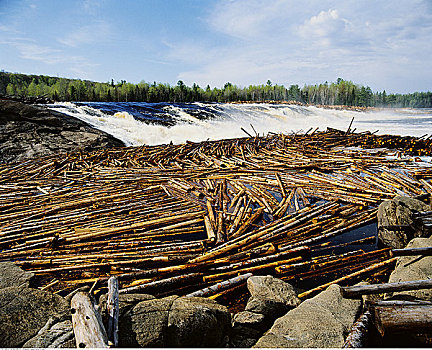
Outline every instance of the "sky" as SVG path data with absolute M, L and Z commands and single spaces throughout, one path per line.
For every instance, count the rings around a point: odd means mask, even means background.
M 195 83 L 201 86 L 222 87 L 227 81 L 242 87 L 252 84 L 265 84 L 267 80 L 287 86 L 333 82 L 340 78 L 371 87 L 375 91 L 402 93 L 432 90 L 432 0 L 309 0 L 74 0 L 0 0 L 0 69 L 9 72 L 40 74 L 105 82 L 125 80 L 134 83 L 142 81 L 176 84 L 179 79 L 189 86 Z

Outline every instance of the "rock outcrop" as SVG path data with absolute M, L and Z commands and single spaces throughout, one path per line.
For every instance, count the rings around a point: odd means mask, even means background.
M 342 298 L 339 285 L 331 285 L 326 291 L 322 292 L 313 298 L 307 300 L 302 303 L 296 308 L 290 311 L 284 316 L 276 320 L 272 328 L 259 339 L 254 348 L 266 347 L 267 348 L 281 347 L 294 348 L 301 348 L 318 347 L 322 348 L 333 347 L 342 347 L 346 335 L 360 310 L 361 304 L 361 300 L 351 300 Z
M 126 313 L 119 321 L 119 347 L 220 347 L 226 345 L 232 317 L 226 308 L 207 298 L 170 296 L 166 298 L 142 301 Z
M 31 158 L 78 150 L 88 150 L 124 146 L 123 142 L 106 133 L 91 127 L 87 124 L 75 118 L 56 112 L 50 111 L 45 108 L 8 100 L 0 100 L 0 163 L 5 162 L 17 162 L 24 161 Z
M 414 214 L 415 212 L 426 211 L 430 210 L 430 206 L 416 199 L 402 196 L 397 196 L 391 200 L 385 201 L 380 204 L 377 215 L 378 219 L 378 237 L 380 244 L 389 247 L 399 249 L 404 248 L 410 240 L 416 237 L 423 237 L 429 234 L 427 233 L 424 228 L 421 220 L 415 219 Z

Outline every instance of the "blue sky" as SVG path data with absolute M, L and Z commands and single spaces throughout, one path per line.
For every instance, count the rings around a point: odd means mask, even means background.
M 241 86 L 265 83 L 268 79 L 278 84 L 312 84 L 335 80 L 339 77 L 369 86 L 374 90 L 403 93 L 432 90 L 432 0 L 402 0 L 394 1 L 352 0 L 339 1 L 317 0 L 305 1 L 289 0 L 84 0 L 0 0 L 0 68 L 6 71 L 69 77 L 99 81 L 122 80 L 137 83 L 142 80 L 175 84 L 179 79 L 190 85 L 195 82 L 202 86 L 221 87 L 228 81 Z

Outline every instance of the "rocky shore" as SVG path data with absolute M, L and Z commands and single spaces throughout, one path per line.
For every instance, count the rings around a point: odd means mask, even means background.
M 75 118 L 52 111 L 40 106 L 27 104 L 11 100 L 0 100 L 0 163 L 6 163 L 19 162 L 33 158 L 78 150 L 90 150 L 124 146 L 123 142 L 106 133 L 91 127 L 87 124 Z

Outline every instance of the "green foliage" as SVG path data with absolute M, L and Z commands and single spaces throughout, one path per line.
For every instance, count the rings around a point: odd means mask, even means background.
M 228 81 L 223 88 L 211 88 L 208 84 L 205 89 L 194 83 L 190 88 L 180 79 L 175 86 L 153 82 L 152 84 L 142 81 L 138 84 L 132 84 L 122 80 L 116 84 L 113 79 L 105 83 L 95 82 L 86 80 L 70 79 L 38 75 L 30 75 L 2 72 L 0 74 L 0 95 L 39 96 L 44 95 L 56 101 L 92 101 L 121 102 L 193 102 L 197 101 L 206 102 L 261 101 L 295 101 L 313 104 L 361 106 L 396 107 L 423 107 L 432 108 L 432 92 L 417 92 L 410 94 L 387 94 L 385 90 L 381 92 L 373 92 L 370 87 L 357 85 L 352 82 L 339 78 L 335 82 L 312 85 L 305 85 L 302 89 L 297 85 L 290 85 L 288 89 L 282 85 L 274 84 L 269 80 L 263 85 L 251 85 L 241 88 Z

